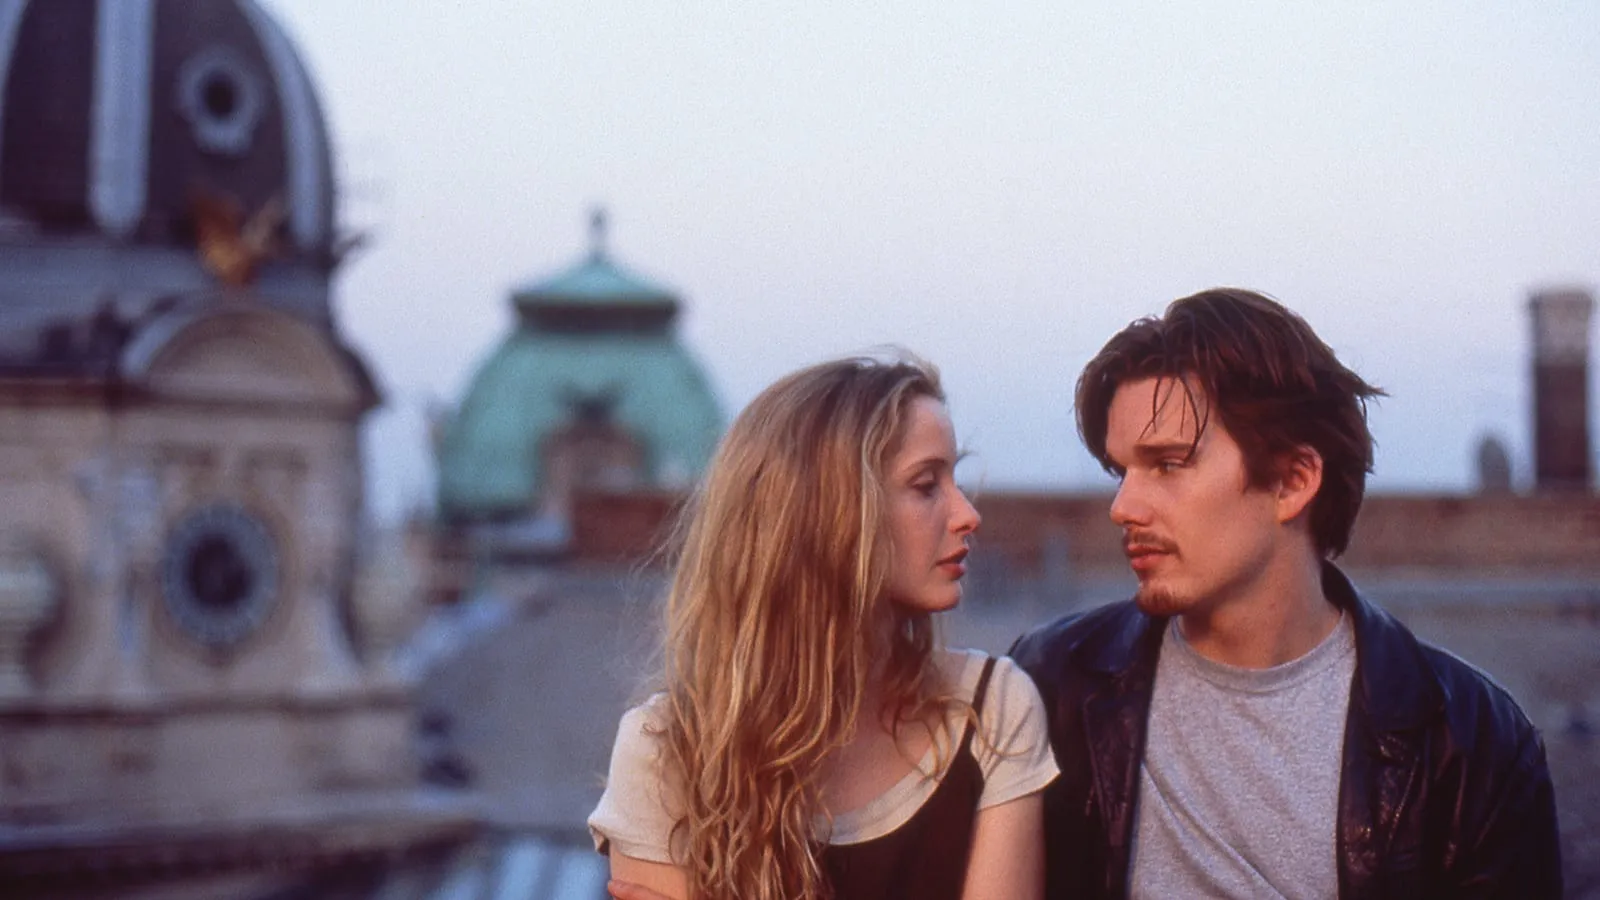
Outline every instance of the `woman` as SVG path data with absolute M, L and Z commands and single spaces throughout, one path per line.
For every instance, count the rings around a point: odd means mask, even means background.
M 1008 660 L 935 647 L 931 615 L 958 605 L 969 544 L 980 517 L 953 480 L 958 455 L 936 370 L 921 361 L 855 358 L 804 368 L 766 389 L 733 422 L 686 514 L 666 610 L 664 690 L 622 717 L 604 796 L 589 821 L 598 848 L 609 854 L 616 896 L 733 900 L 805 898 L 1036 898 L 1042 895 L 1042 789 L 1055 775 L 1041 702 L 1030 680 Z

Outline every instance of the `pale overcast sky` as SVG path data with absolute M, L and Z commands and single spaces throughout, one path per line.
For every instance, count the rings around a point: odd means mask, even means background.
M 1374 411 L 1380 490 L 1461 490 L 1472 486 L 1475 440 L 1490 431 L 1508 440 L 1519 475 L 1529 471 L 1527 290 L 1538 285 L 1600 282 L 1600 5 L 1586 0 L 1518 4 L 1463 2 L 1101 3 L 1007 0 L 976 4 L 815 0 L 790 4 L 586 0 L 582 3 L 264 0 L 298 40 L 324 99 L 346 183 L 345 217 L 374 240 L 343 272 L 336 291 L 345 329 L 386 386 L 388 405 L 369 429 L 371 503 L 384 517 L 432 495 L 421 409 L 431 397 L 454 402 L 511 324 L 508 288 L 573 263 L 585 249 L 588 209 L 607 206 L 618 260 L 680 291 L 687 305 L 682 330 L 730 414 L 781 373 L 809 361 L 893 341 L 942 365 L 959 434 L 979 458 L 967 474 L 992 488 L 1107 486 L 1074 435 L 1069 391 L 1079 369 L 1114 330 L 1174 298 L 1220 283 L 1263 289 L 1302 313 L 1353 367 L 1394 395 Z

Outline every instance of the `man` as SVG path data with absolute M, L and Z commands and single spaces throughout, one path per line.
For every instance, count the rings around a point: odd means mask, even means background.
M 1079 429 L 1092 454 L 1121 482 L 1110 512 L 1140 586 L 1134 599 L 1061 619 L 1025 635 L 1011 650 L 1043 694 L 1061 776 L 1046 792 L 1047 896 L 1054 899 L 1106 897 L 1560 897 L 1561 877 L 1553 792 L 1540 737 L 1510 696 L 1477 669 L 1416 639 L 1401 623 L 1359 595 L 1331 560 L 1346 548 L 1373 459 L 1364 403 L 1381 392 L 1347 369 L 1301 318 L 1258 293 L 1212 290 L 1173 302 L 1162 317 L 1141 319 L 1113 337 L 1081 374 L 1076 394 Z

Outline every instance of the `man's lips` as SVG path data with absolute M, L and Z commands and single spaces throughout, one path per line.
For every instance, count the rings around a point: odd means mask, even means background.
M 1151 538 L 1130 538 L 1124 540 L 1124 551 L 1133 570 L 1137 573 L 1148 572 L 1164 559 L 1175 552 L 1175 547 L 1168 542 Z
M 1136 547 L 1126 549 L 1126 554 L 1129 560 L 1130 566 L 1136 573 L 1144 573 L 1150 571 L 1163 559 L 1168 555 L 1165 551 L 1158 550 L 1154 548 L 1142 548 Z

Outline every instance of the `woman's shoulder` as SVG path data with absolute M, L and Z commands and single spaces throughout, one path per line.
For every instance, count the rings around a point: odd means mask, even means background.
M 625 711 L 619 720 L 614 748 L 614 757 L 620 755 L 624 758 L 654 757 L 659 749 L 668 719 L 669 702 L 665 693 L 657 693 Z
M 966 648 L 943 648 L 936 652 L 935 665 L 954 695 L 977 705 L 976 693 L 985 666 L 992 657 L 994 663 L 989 682 L 985 687 L 982 707 L 986 709 L 995 701 L 1010 705 L 1018 703 L 1027 704 L 1039 696 L 1029 676 L 1008 656 L 991 654 L 981 650 Z
M 641 702 L 629 708 L 623 713 L 619 726 L 619 731 L 624 727 L 636 730 L 659 730 L 665 725 L 669 706 L 669 701 L 665 692 L 656 692 Z
M 951 691 L 958 694 L 969 695 L 976 685 L 981 676 L 982 669 L 990 655 L 980 650 L 965 648 L 944 647 L 936 650 L 933 659 L 935 668 Z
M 973 742 L 971 749 L 986 781 L 979 807 L 988 807 L 1040 790 L 1055 777 L 1057 769 L 1048 741 L 1046 713 L 1037 688 L 1030 677 L 1009 656 L 993 656 L 993 669 L 980 697 L 976 696 L 983 670 L 992 655 L 976 650 L 952 649 L 942 651 L 937 664 L 950 680 L 957 695 L 979 707 L 979 726 L 982 738 Z

